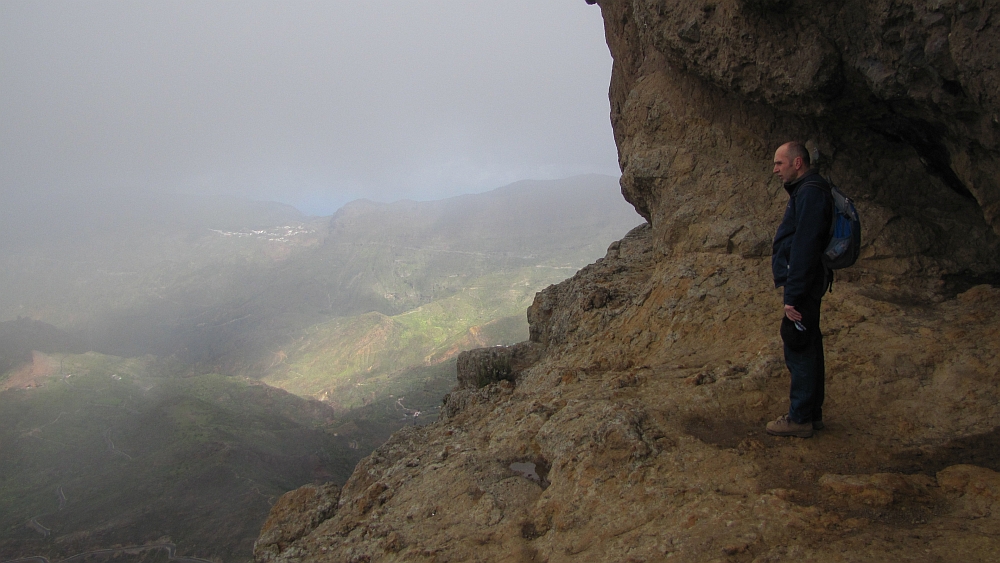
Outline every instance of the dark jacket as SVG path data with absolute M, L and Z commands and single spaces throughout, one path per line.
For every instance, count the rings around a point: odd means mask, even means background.
M 820 300 L 828 287 L 828 270 L 822 265 L 821 256 L 829 241 L 831 216 L 834 205 L 828 182 L 815 172 L 810 172 L 794 182 L 784 185 L 789 197 L 784 216 L 775 236 L 772 247 L 772 270 L 776 288 L 784 286 L 784 304 L 798 307 L 806 296 Z

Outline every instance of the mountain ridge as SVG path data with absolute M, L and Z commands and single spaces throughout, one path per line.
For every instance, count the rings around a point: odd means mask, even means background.
M 346 226 L 335 215 L 305 223 L 303 234 L 284 242 L 258 237 L 227 236 L 207 230 L 181 231 L 154 244 L 133 236 L 122 241 L 108 232 L 115 241 L 98 245 L 102 262 L 80 263 L 69 276 L 60 271 L 60 263 L 34 258 L 27 269 L 24 256 L 9 258 L 5 315 L 39 318 L 72 332 L 89 332 L 89 346 L 114 355 L 171 354 L 224 371 L 255 369 L 254 349 L 275 332 L 302 327 L 334 317 L 375 310 L 392 315 L 455 291 L 446 279 L 440 282 L 428 270 L 459 274 L 546 259 L 518 256 L 520 249 L 539 237 L 494 236 L 489 244 L 472 241 L 448 243 L 453 250 L 483 255 L 438 255 L 426 237 L 460 213 L 503 197 L 505 187 L 486 194 L 475 194 L 452 201 L 407 203 L 420 211 L 415 217 L 425 217 L 427 209 L 442 208 L 452 216 L 448 221 L 424 218 L 423 228 L 403 228 L 408 218 L 386 215 L 395 204 L 366 204 L 369 214 Z M 535 198 L 520 202 L 522 208 L 538 203 L 566 207 L 559 197 L 541 197 L 547 190 L 578 191 L 579 199 L 604 198 L 572 220 L 587 223 L 576 232 L 546 238 L 567 243 L 547 251 L 567 257 L 567 251 L 576 253 L 565 266 L 580 267 L 602 251 L 606 243 L 579 249 L 579 240 L 613 239 L 617 231 L 641 220 L 618 198 L 608 198 L 608 192 L 619 193 L 615 180 L 609 177 L 590 176 L 577 179 L 521 184 L 521 192 L 536 191 Z M 464 232 L 452 229 L 435 235 L 437 241 L 462 240 Z M 502 228 L 495 219 L 473 226 L 479 233 Z M 109 248 L 133 244 L 115 256 L 106 253 Z M 479 216 L 493 217 L 511 215 L 495 210 Z M 146 326 L 142 318 L 160 318 L 158 324 Z M 413 244 L 423 249 L 423 257 L 411 252 Z M 165 256 L 169 259 L 150 263 L 154 256 Z M 324 222 L 334 229 L 332 233 L 319 226 Z M 400 248 L 378 246 L 389 241 Z M 54 315 L 52 302 L 62 303 Z

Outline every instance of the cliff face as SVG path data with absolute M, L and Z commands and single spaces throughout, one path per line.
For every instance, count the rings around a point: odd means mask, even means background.
M 820 152 L 820 167 L 860 203 L 866 223 L 866 263 L 852 273 L 880 282 L 893 275 L 938 277 L 947 273 L 997 271 L 1000 224 L 1000 40 L 995 3 L 967 1 L 780 1 L 672 2 L 662 1 L 601 2 L 615 64 L 610 93 L 613 123 L 623 172 L 623 194 L 653 224 L 661 250 L 734 252 L 746 256 L 769 255 L 769 240 L 785 197 L 769 172 L 774 148 L 790 139 L 810 140 Z
M 622 194 L 650 221 L 610 247 L 605 258 L 539 294 L 528 312 L 532 341 L 504 350 L 473 351 L 460 360 L 459 386 L 446 399 L 442 421 L 398 434 L 361 463 L 344 487 L 301 492 L 282 498 L 256 549 L 257 561 L 760 561 L 993 560 L 1000 549 L 1000 290 L 984 284 L 1000 270 L 999 36 L 995 27 L 1000 8 L 988 2 L 742 0 L 691 3 L 671 0 L 600 0 L 615 64 L 610 93 L 612 118 L 623 171 Z M 762 425 L 787 409 L 788 382 L 777 333 L 781 293 L 770 289 L 769 243 L 787 197 L 770 172 L 774 148 L 792 138 L 810 139 L 823 167 L 857 202 L 866 226 L 863 260 L 841 276 L 823 304 L 827 359 L 827 429 L 808 440 L 768 437 Z

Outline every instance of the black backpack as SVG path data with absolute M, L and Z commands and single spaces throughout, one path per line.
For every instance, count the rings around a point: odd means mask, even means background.
M 854 264 L 859 256 L 861 245 L 861 226 L 859 216 L 851 199 L 844 195 L 832 182 L 828 180 L 834 202 L 833 213 L 830 230 L 830 240 L 822 256 L 822 261 L 826 268 L 833 270 L 846 268 Z

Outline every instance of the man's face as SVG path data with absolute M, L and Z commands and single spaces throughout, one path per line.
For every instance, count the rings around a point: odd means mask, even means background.
M 774 158 L 774 166 L 773 171 L 781 179 L 783 183 L 787 183 L 792 182 L 800 177 L 801 159 L 790 159 L 786 148 L 783 146 L 777 149 Z

